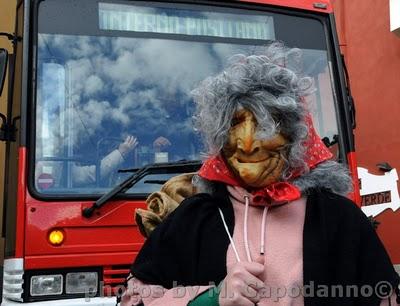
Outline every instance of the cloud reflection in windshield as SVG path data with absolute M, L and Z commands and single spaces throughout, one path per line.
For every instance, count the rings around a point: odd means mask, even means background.
M 170 158 L 175 160 L 199 158 L 201 144 L 192 127 L 193 106 L 190 91 L 203 79 L 218 72 L 230 56 L 237 53 L 249 53 L 251 46 L 189 42 L 162 39 L 114 38 L 39 34 L 39 82 L 37 122 L 39 138 L 48 138 L 48 141 L 38 141 L 37 153 L 51 152 L 55 155 L 60 155 L 62 146 L 73 146 L 73 154 L 89 157 L 93 155 L 92 148 L 103 136 L 123 139 L 126 135 L 135 135 L 146 152 L 150 150 L 153 141 L 160 136 L 166 137 L 173 145 L 170 149 Z M 42 119 L 47 116 L 51 118 L 51 122 L 62 122 L 59 128 L 48 128 L 50 122 Z M 63 82 L 50 76 L 56 73 L 64 75 Z M 54 68 L 50 69 L 48 63 L 57 63 L 58 73 Z

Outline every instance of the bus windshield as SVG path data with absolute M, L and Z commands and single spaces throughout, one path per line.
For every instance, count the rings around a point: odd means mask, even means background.
M 139 168 L 151 163 L 201 159 L 204 149 L 201 139 L 192 126 L 194 106 L 190 93 L 200 81 L 221 71 L 230 57 L 236 54 L 260 54 L 266 44 L 272 40 L 282 40 L 287 46 L 301 48 L 303 73 L 314 78 L 316 91 L 307 98 L 315 126 L 321 136 L 332 140 L 338 135 L 338 131 L 327 43 L 322 17 L 301 16 L 258 8 L 226 7 L 152 2 L 80 0 L 46 0 L 40 2 L 38 10 L 35 111 L 33 123 L 34 131 L 33 179 L 36 192 L 42 195 L 63 195 L 80 196 L 106 193 L 130 173 L 120 173 L 120 169 Z M 147 194 L 160 188 L 160 183 L 174 174 L 152 174 L 131 188 L 126 194 Z

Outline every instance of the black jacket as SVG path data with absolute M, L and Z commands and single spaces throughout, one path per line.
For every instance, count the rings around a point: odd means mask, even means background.
M 397 288 L 399 279 L 383 246 L 367 218 L 353 202 L 346 198 L 325 190 L 314 190 L 308 195 L 303 236 L 303 270 L 305 306 L 341 305 L 379 306 L 381 298 L 374 293 L 371 297 L 368 287 L 374 289 L 381 282 L 388 282 L 392 288 Z M 219 184 L 214 195 L 203 193 L 186 199 L 163 223 L 158 226 L 147 240 L 132 266 L 131 273 L 140 280 L 150 284 L 157 284 L 167 288 L 179 285 L 187 286 L 217 284 L 226 277 L 226 254 L 230 242 L 224 228 L 217 208 L 220 207 L 225 217 L 230 232 L 233 236 L 234 222 L 234 212 L 225 186 Z M 350 297 L 339 297 L 340 291 L 330 291 L 334 285 L 341 285 L 345 293 L 348 288 Z M 363 292 L 367 297 L 355 297 Z M 358 289 L 356 294 L 353 287 L 345 287 L 355 285 Z

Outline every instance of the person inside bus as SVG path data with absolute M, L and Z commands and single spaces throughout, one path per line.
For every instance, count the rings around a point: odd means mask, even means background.
M 137 305 L 154 306 L 160 305 L 219 306 L 315 305 L 360 306 L 396 305 L 399 278 L 383 246 L 369 220 L 353 202 L 345 197 L 352 189 L 351 177 L 345 167 L 332 159 L 332 154 L 324 145 L 315 131 L 303 97 L 312 90 L 312 80 L 290 69 L 286 60 L 293 51 L 277 41 L 266 48 L 265 54 L 249 56 L 239 55 L 232 58 L 228 67 L 218 75 L 207 79 L 193 92 L 197 109 L 196 118 L 198 130 L 203 133 L 208 149 L 209 157 L 200 169 L 195 185 L 203 191 L 184 200 L 149 236 L 132 265 L 127 290 L 123 296 L 121 306 Z M 340 286 L 342 294 L 332 290 Z
M 107 155 L 101 160 L 100 165 L 100 178 L 103 179 L 110 175 L 114 171 L 123 163 L 126 157 L 138 144 L 137 138 L 129 134 L 124 141 L 119 144 L 117 149 L 114 150 Z M 94 165 L 84 166 L 73 164 L 72 171 L 72 176 L 74 179 L 74 184 L 83 185 L 93 183 L 96 181 L 96 166 Z
M 138 144 L 137 138 L 131 135 L 128 135 L 123 142 L 120 143 L 116 149 L 112 151 L 103 158 L 100 163 L 100 177 L 103 179 L 110 175 L 114 171 L 123 163 L 125 158 Z M 96 165 L 79 165 L 78 163 L 74 162 L 71 167 L 71 176 L 74 186 L 79 186 L 91 184 L 96 182 Z M 55 176 L 56 181 L 61 179 L 61 170 L 57 167 L 55 162 L 50 162 L 42 161 L 37 163 L 35 175 L 37 184 L 38 186 L 41 182 L 41 175 L 44 174 Z

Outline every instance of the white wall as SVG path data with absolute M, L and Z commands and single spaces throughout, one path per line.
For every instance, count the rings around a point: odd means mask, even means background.
M 400 0 L 390 0 L 390 30 L 396 34 L 400 36 Z

